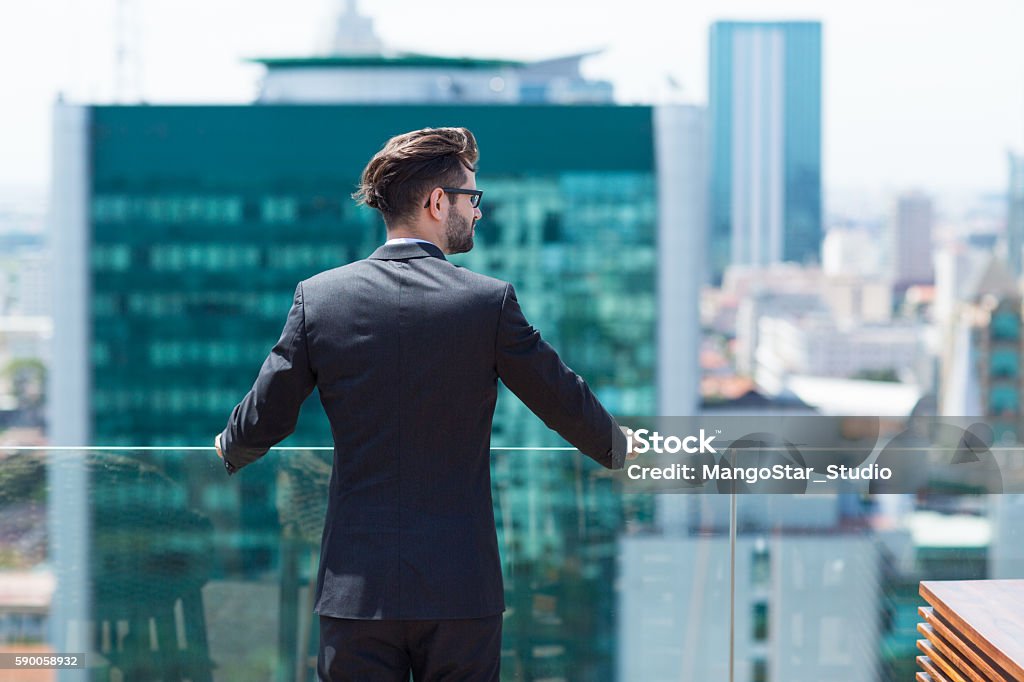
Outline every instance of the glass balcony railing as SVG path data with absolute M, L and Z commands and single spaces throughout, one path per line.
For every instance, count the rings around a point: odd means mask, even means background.
M 508 448 L 492 452 L 492 493 L 506 592 L 502 655 L 503 680 L 720 680 L 789 682 L 796 680 L 902 680 L 913 679 L 919 580 L 1024 576 L 1022 495 L 956 494 L 930 496 L 838 494 L 662 494 L 635 492 L 621 478 L 566 448 Z M 84 653 L 85 669 L 49 671 L 50 680 L 314 680 L 319 624 L 312 609 L 333 450 L 278 448 L 234 477 L 228 477 L 211 448 L 0 448 L 0 652 Z

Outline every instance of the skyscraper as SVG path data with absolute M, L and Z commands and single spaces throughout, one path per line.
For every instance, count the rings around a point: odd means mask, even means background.
M 696 392 L 696 353 L 697 289 L 704 206 L 689 196 L 703 186 L 703 111 L 692 107 L 538 106 L 504 100 L 519 82 L 516 74 L 530 72 L 529 89 L 518 94 L 531 100 L 546 93 L 541 71 L 491 61 L 335 56 L 268 64 L 277 95 L 252 106 L 58 106 L 54 221 L 61 286 L 57 341 L 63 350 L 54 372 L 54 441 L 61 444 L 174 446 L 207 442 L 245 391 L 278 333 L 296 280 L 368 255 L 384 236 L 378 217 L 348 198 L 366 161 L 391 134 L 424 126 L 464 125 L 476 132 L 482 151 L 480 183 L 488 193 L 474 251 L 452 260 L 515 283 L 527 315 L 615 413 L 655 414 L 658 389 L 675 410 L 688 411 Z M 612 670 L 614 597 L 609 589 L 621 512 L 607 478 L 593 477 L 564 453 L 517 453 L 494 459 L 493 481 L 511 616 L 506 623 L 506 654 L 523 674 L 565 676 L 585 665 L 593 679 L 606 679 Z M 54 485 L 72 491 L 53 503 L 58 564 L 86 568 L 58 576 L 60 596 L 85 594 L 54 618 L 83 621 L 121 595 L 100 589 L 118 554 L 96 541 L 95 529 L 108 530 L 110 502 L 79 458 L 54 469 Z M 232 485 L 245 512 L 217 525 L 216 560 L 226 574 L 248 580 L 286 570 L 275 453 Z M 180 487 L 168 501 L 152 496 L 145 502 L 169 511 L 184 500 L 213 517 L 224 518 L 225 492 L 210 487 L 210 458 L 171 455 L 159 465 Z M 561 442 L 516 399 L 501 398 L 494 419 L 493 446 L 556 445 Z M 421 91 L 369 105 L 347 86 L 372 71 L 378 87 L 416 81 L 434 88 L 443 69 L 449 70 L 445 97 L 417 101 Z M 317 405 L 304 410 L 290 445 L 330 445 L 331 437 Z M 660 299 L 671 310 L 677 333 L 655 340 Z M 507 106 L 464 102 L 475 83 Z M 656 388 L 656 363 L 668 354 L 675 362 L 670 380 Z M 305 98 L 312 75 L 331 98 Z M 677 268 L 672 278 L 657 280 L 661 258 Z M 572 609 L 581 600 L 593 608 L 584 619 Z M 552 82 L 564 84 L 567 65 L 559 64 Z M 551 95 L 590 91 L 580 83 Z M 217 599 L 217 584 L 205 588 L 204 599 Z
M 927 196 L 919 192 L 911 192 L 898 197 L 895 203 L 891 226 L 892 234 L 892 266 L 891 273 L 896 290 L 903 291 L 910 286 L 918 284 L 931 284 L 934 280 L 934 273 L 932 247 L 932 235 L 934 219 L 933 201 Z
M 1022 273 L 1022 250 L 1024 250 L 1024 155 L 1011 152 L 1008 156 L 1009 166 L 1009 179 L 1006 234 L 1008 247 L 1008 262 L 1011 275 L 1015 278 L 1019 279 Z
M 709 249 L 712 281 L 718 282 L 727 265 L 765 265 L 785 261 L 818 261 L 822 237 L 821 166 L 821 24 L 817 22 L 721 22 L 711 25 L 709 47 L 709 91 L 711 154 L 711 221 Z
M 207 442 L 245 391 L 280 329 L 296 280 L 366 256 L 385 236 L 378 216 L 349 199 L 365 161 L 392 135 L 424 126 L 464 125 L 475 132 L 482 150 L 479 182 L 488 190 L 475 250 L 452 261 L 514 283 L 528 317 L 614 413 L 654 414 L 659 403 L 678 414 L 692 413 L 697 397 L 697 299 L 706 222 L 705 114 L 699 107 L 614 107 L 610 83 L 583 78 L 578 54 L 532 63 L 385 52 L 368 19 L 348 0 L 322 55 L 258 60 L 267 70 L 253 106 L 58 106 L 55 112 L 54 244 L 59 272 L 56 344 L 62 350 L 52 373 L 54 443 L 170 446 Z M 90 649 L 83 623 L 154 614 L 158 600 L 129 589 L 142 583 L 190 588 L 180 625 L 207 616 L 210 633 L 241 627 L 254 644 L 239 651 L 210 639 L 209 660 L 265 679 L 265 661 L 277 659 L 278 678 L 307 659 L 299 585 L 311 579 L 315 562 L 297 562 L 302 551 L 314 558 L 329 460 L 275 451 L 249 473 L 226 484 L 210 459 L 171 452 L 100 458 L 99 467 L 69 456 L 50 469 L 52 488 L 68 492 L 51 500 L 53 552 L 58 570 L 55 622 L 60 650 Z M 610 679 L 614 664 L 614 557 L 624 509 L 609 480 L 563 452 L 495 453 L 491 477 L 508 603 L 503 648 L 506 669 L 523 678 Z M 498 401 L 492 437 L 493 446 L 548 446 L 562 443 L 521 404 L 507 395 Z M 332 440 L 318 405 L 305 408 L 289 445 L 329 445 Z M 245 609 L 223 605 L 275 600 L 280 606 L 233 622 Z M 147 664 L 151 656 L 144 645 L 119 667 Z M 208 668 L 203 635 L 189 665 Z M 152 561 L 152 554 L 178 551 L 174 562 Z M 125 557 L 128 542 L 140 550 Z
M 296 281 L 368 255 L 385 237 L 378 217 L 349 199 L 363 165 L 389 136 L 404 130 L 457 123 L 474 130 L 482 148 L 481 184 L 488 196 L 474 251 L 453 261 L 515 283 L 527 315 L 615 412 L 649 414 L 655 411 L 656 207 L 653 111 L 646 107 L 579 106 L 575 107 L 261 105 L 185 107 L 89 107 L 60 112 L 60 120 L 77 119 L 76 133 L 60 138 L 58 155 L 83 174 L 62 188 L 85 187 L 56 241 L 60 260 L 77 291 L 59 312 L 58 344 L 69 361 L 56 367 L 55 439 L 66 444 L 175 446 L 208 443 L 246 390 L 279 332 Z M 506 560 L 525 581 L 508 580 L 510 604 L 523 606 L 534 598 L 527 574 L 553 575 L 602 533 L 605 555 L 587 563 L 591 577 L 612 571 L 618 514 L 606 490 L 593 506 L 576 503 L 577 464 L 563 453 L 531 453 L 495 461 L 496 504 Z M 244 510 L 216 544 L 230 572 L 250 580 L 281 568 L 280 524 L 275 491 L 278 472 L 273 456 L 233 482 Z M 525 649 L 537 638 L 566 647 L 565 661 L 546 660 L 547 670 L 569 670 L 577 656 L 595 664 L 599 679 L 612 663 L 595 661 L 585 642 L 611 631 L 611 595 L 590 628 L 539 633 L 524 607 L 506 635 Z M 560 445 L 525 407 L 509 395 L 498 401 L 492 443 L 497 446 Z M 76 489 L 88 498 L 72 512 L 73 494 L 61 499 L 63 524 L 84 517 L 93 528 L 110 519 L 108 494 L 93 481 Z M 161 459 L 160 469 L 185 490 L 202 491 L 212 485 L 209 456 Z M 289 445 L 331 445 L 328 425 L 312 397 Z M 80 560 L 100 576 L 118 561 L 97 541 Z M 565 616 L 561 589 L 581 584 L 567 573 L 546 591 L 555 615 Z M 181 492 L 166 505 L 168 512 L 186 498 L 205 500 L 198 508 L 215 517 L 218 498 L 212 489 L 203 496 Z M 109 593 L 93 592 L 93 608 L 102 609 Z M 598 147 L 592 143 L 607 130 L 621 131 Z M 565 529 L 587 526 L 586 539 Z M 579 508 L 594 509 L 580 521 Z
M 973 284 L 974 290 L 953 304 L 949 317 L 952 336 L 944 361 L 943 388 L 941 406 L 943 415 L 981 418 L 991 428 L 994 442 L 999 444 L 1020 443 L 1022 438 L 1022 367 L 1024 363 L 1024 305 L 1018 281 L 1008 270 L 1000 256 L 989 256 L 988 262 Z M 1024 576 L 1024 546 L 1023 542 L 1024 495 L 1009 492 L 990 496 L 989 517 L 992 523 L 992 538 L 988 548 L 988 577 L 992 579 L 1019 579 Z M 1007 490 L 1017 489 L 1019 467 L 1008 466 L 1002 474 L 1008 482 Z

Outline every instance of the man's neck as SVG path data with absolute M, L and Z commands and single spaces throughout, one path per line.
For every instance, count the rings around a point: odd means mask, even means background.
M 441 248 L 441 246 L 434 240 L 429 238 L 420 231 L 408 228 L 396 228 L 387 230 L 386 235 L 386 240 L 389 241 L 397 239 L 411 239 L 430 243 Z

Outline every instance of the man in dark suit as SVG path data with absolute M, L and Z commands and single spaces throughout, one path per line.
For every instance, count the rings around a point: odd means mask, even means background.
M 570 370 L 523 316 L 512 285 L 452 265 L 444 256 L 471 250 L 482 192 L 476 188 L 477 145 L 472 133 L 462 128 L 423 129 L 393 137 L 366 167 L 356 199 L 382 212 L 389 240 L 368 258 L 315 276 L 298 284 L 283 332 L 252 387 L 214 442 L 230 474 L 253 462 L 294 430 L 301 404 L 316 386 L 331 425 L 335 450 L 316 592 L 321 635 L 318 669 L 321 680 L 408 680 L 410 670 L 416 680 L 498 680 L 504 596 L 491 495 L 489 449 L 498 378 L 566 441 L 607 468 L 620 470 L 627 455 L 627 437 L 580 377 Z

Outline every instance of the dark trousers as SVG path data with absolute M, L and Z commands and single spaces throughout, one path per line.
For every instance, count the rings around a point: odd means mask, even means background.
M 411 671 L 414 682 L 499 682 L 502 614 L 483 618 L 426 621 L 420 620 L 357 620 L 320 616 L 320 650 L 318 662 L 318 677 L 321 682 L 408 682 Z

